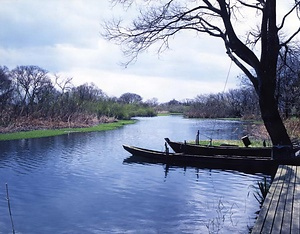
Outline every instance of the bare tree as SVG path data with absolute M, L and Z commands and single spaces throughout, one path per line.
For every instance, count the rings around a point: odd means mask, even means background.
M 279 104 L 279 108 L 286 118 L 297 115 L 299 117 L 299 101 L 300 89 L 299 91 L 300 83 L 300 67 L 299 69 L 300 61 L 300 46 L 294 48 L 282 61 L 282 58 L 279 59 L 279 63 L 277 77 L 277 90 L 276 95 L 278 99 Z
M 14 91 L 11 79 L 10 80 L 9 74 L 10 72 L 8 68 L 4 66 L 0 66 L 0 126 L 2 125 L 6 125 L 10 122 L 12 114 L 12 109 L 10 105 L 12 100 L 13 100 Z
M 256 91 L 258 96 L 262 119 L 271 138 L 273 145 L 291 145 L 291 142 L 281 118 L 278 109 L 278 104 L 275 97 L 276 85 L 276 73 L 278 57 L 281 51 L 283 58 L 288 50 L 289 44 L 293 42 L 300 30 L 300 26 L 291 34 L 284 37 L 279 37 L 288 25 L 288 21 L 292 16 L 298 17 L 295 25 L 299 25 L 299 20 L 300 0 L 291 0 L 290 4 L 284 3 L 291 8 L 283 15 L 281 19 L 277 22 L 278 17 L 276 5 L 276 0 L 188 0 L 184 1 L 168 0 L 163 1 L 146 0 L 142 1 L 128 0 L 111 0 L 115 4 L 119 3 L 124 4 L 129 7 L 139 3 L 144 7 L 140 12 L 139 17 L 130 25 L 124 26 L 121 20 L 113 20 L 105 24 L 105 31 L 104 35 L 106 39 L 114 41 L 122 45 L 124 50 L 125 55 L 129 56 L 129 62 L 135 60 L 138 54 L 146 50 L 153 44 L 157 42 L 161 43 L 160 50 L 168 48 L 170 39 L 179 32 L 185 30 L 190 30 L 200 33 L 205 33 L 213 37 L 218 38 L 223 41 L 227 53 L 230 58 L 247 76 L 250 80 Z M 250 28 L 249 33 L 238 35 L 239 28 L 237 25 L 246 13 L 252 13 L 256 14 L 254 19 L 258 21 L 257 32 Z M 251 25 L 254 20 L 252 17 L 251 22 L 243 22 L 244 28 L 247 24 Z M 253 48 L 260 51 L 260 53 L 254 52 Z
M 27 109 L 27 115 L 30 107 L 33 112 L 33 105 L 38 102 L 37 98 L 39 93 L 43 86 L 47 85 L 51 82 L 47 74 L 49 72 L 37 66 L 18 66 L 11 71 L 12 77 L 21 103 L 21 110 L 20 115 L 22 115 L 24 109 Z
M 13 89 L 12 82 L 9 76 L 9 72 L 8 68 L 4 66 L 5 67 L 0 66 L 0 111 L 6 108 L 6 105 L 10 103 L 12 97 Z
M 158 99 L 154 97 L 154 98 L 149 99 L 145 101 L 145 104 L 149 106 L 154 107 L 158 105 Z
M 54 74 L 55 80 L 55 86 L 57 86 L 60 90 L 62 96 L 65 92 L 66 92 L 71 90 L 73 86 L 72 81 L 73 77 L 61 78 L 60 75 L 56 74 Z
M 142 97 L 140 95 L 133 93 L 126 93 L 122 94 L 119 98 L 119 102 L 120 101 L 124 103 L 131 104 L 135 104 L 133 103 L 137 104 L 142 102 Z

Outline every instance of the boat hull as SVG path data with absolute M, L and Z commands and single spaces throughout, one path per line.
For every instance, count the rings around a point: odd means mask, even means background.
M 191 155 L 180 153 L 169 153 L 141 148 L 132 146 L 123 145 L 124 149 L 133 155 L 146 158 L 153 162 L 157 162 L 172 165 L 191 166 L 195 166 L 219 168 L 240 168 L 258 170 L 262 170 L 266 169 L 275 168 L 279 165 L 283 164 L 286 165 L 300 165 L 300 157 L 283 157 L 279 159 L 273 159 L 270 157 L 245 156 L 229 155 Z
M 217 155 L 228 155 L 249 156 L 271 157 L 272 153 L 272 148 L 270 147 L 250 147 L 228 146 L 208 146 L 192 144 L 185 143 L 179 142 L 174 142 L 170 140 L 168 139 L 170 138 L 165 138 L 165 140 L 174 151 L 174 152 L 178 153 L 182 153 L 194 155 L 210 155 L 208 156 Z

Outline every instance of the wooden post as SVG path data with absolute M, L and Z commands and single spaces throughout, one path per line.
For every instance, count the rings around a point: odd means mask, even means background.
M 199 129 L 197 132 L 195 143 L 197 145 L 199 145 Z
M 8 204 L 8 208 L 11 222 L 12 228 L 12 233 L 15 234 L 14 224 L 13 221 L 11 209 L 9 195 L 8 189 L 8 185 L 6 182 L 6 193 L 7 197 L 6 197 Z
M 167 143 L 165 143 L 165 151 L 166 155 L 169 155 L 169 149 Z

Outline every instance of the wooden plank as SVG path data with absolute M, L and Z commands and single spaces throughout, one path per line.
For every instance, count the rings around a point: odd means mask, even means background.
M 258 233 L 293 233 L 300 234 L 300 166 L 290 166 L 284 165 L 279 167 L 273 181 L 268 194 L 263 205 L 256 223 L 252 231 L 253 234 Z
M 252 233 L 261 233 L 265 223 L 267 215 L 271 205 L 274 195 L 274 191 L 275 191 L 278 184 L 280 182 L 279 179 L 283 170 L 283 167 L 281 166 L 280 165 L 273 180 L 273 182 L 265 199 L 263 206 L 262 206 L 258 217 L 254 227 L 252 231 Z
M 289 166 L 289 179 L 285 182 L 287 183 L 285 187 L 284 185 L 285 190 L 283 191 L 282 192 L 284 196 L 283 195 L 283 200 L 285 195 L 285 201 L 284 200 L 285 205 L 284 209 L 283 218 L 281 229 L 281 232 L 286 233 L 291 233 L 291 229 L 293 217 L 292 218 L 293 214 L 292 212 L 293 210 L 293 206 L 294 190 L 295 186 L 296 170 L 296 166 Z
M 252 234 L 258 233 L 262 233 L 263 230 L 266 233 L 270 232 L 272 227 L 272 221 L 267 218 L 269 210 L 271 209 L 272 202 L 274 199 L 274 203 L 277 203 L 275 198 L 274 195 L 276 190 L 281 189 L 279 186 L 282 184 L 280 180 L 285 171 L 284 166 L 280 165 L 273 180 L 272 184 L 266 197 L 254 227 L 252 230 Z
M 289 177 L 289 171 L 287 166 L 283 166 L 281 176 L 277 179 L 279 180 L 278 185 L 275 190 L 274 193 L 273 199 L 271 203 L 270 208 L 267 215 L 265 223 L 262 230 L 263 233 L 269 233 L 273 232 L 276 233 L 280 233 L 283 217 L 285 202 L 285 197 L 283 192 L 286 185 L 286 181 Z
M 293 205 L 293 209 L 292 213 L 293 217 L 292 218 L 291 233 L 294 233 L 299 234 L 300 232 L 300 167 L 295 167 L 297 168 L 296 172 L 295 181 L 294 192 Z

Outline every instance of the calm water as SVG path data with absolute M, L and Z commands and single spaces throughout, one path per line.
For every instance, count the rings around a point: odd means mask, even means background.
M 122 161 L 130 156 L 122 147 L 122 144 L 136 145 L 161 150 L 165 147 L 163 137 L 169 137 L 174 140 L 194 139 L 199 128 L 202 140 L 207 136 L 217 139 L 227 138 L 236 139 L 243 135 L 240 122 L 228 121 L 194 120 L 184 119 L 179 116 L 166 116 L 168 117 L 142 118 L 137 123 L 112 131 L 93 133 L 77 133 L 69 135 L 47 138 L 0 142 L 0 233 L 11 233 L 11 226 L 6 198 L 5 183 L 8 183 L 12 212 L 16 233 L 230 233 L 248 233 L 249 227 L 253 226 L 259 206 L 253 195 L 258 181 L 262 181 L 265 175 L 261 174 L 248 174 L 236 171 L 172 167 L 165 173 L 166 166 L 155 164 L 126 164 Z M 215 129 L 213 135 L 211 129 Z

